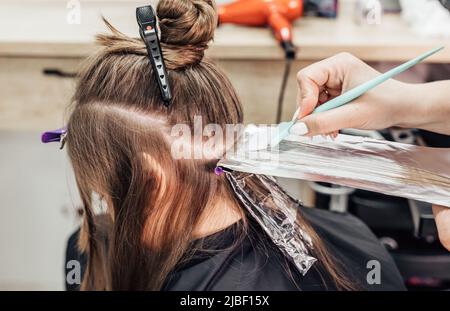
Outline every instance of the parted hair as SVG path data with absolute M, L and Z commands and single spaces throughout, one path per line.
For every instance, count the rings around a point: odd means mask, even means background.
M 86 60 L 79 73 L 68 122 L 67 147 L 83 205 L 83 224 L 80 237 L 80 248 L 89 257 L 81 288 L 88 290 L 160 290 L 171 271 L 188 253 L 194 230 L 205 210 L 220 197 L 226 197 L 235 202 L 243 220 L 241 235 L 246 235 L 246 214 L 225 179 L 213 173 L 214 164 L 209 161 L 177 160 L 172 158 L 167 130 L 176 123 L 184 123 L 192 127 L 195 115 L 201 116 L 205 124 L 212 123 L 221 125 L 243 123 L 242 106 L 232 85 L 225 75 L 204 53 L 213 37 L 217 22 L 216 5 L 210 0 L 160 0 L 156 10 L 160 25 L 161 43 L 173 97 L 169 107 L 164 107 L 143 40 L 124 35 L 105 20 L 110 32 L 96 36 L 100 49 Z M 333 280 L 337 289 L 353 289 L 353 285 L 344 275 L 315 232 L 303 218 L 298 218 L 313 239 L 314 249 L 310 251 L 318 258 L 321 270 Z M 105 203 L 111 225 L 105 230 L 101 229 L 94 214 L 93 193 L 97 193 Z M 258 192 L 258 184 L 253 187 Z

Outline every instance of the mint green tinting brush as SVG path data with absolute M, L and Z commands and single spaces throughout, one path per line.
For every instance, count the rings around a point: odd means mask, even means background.
M 445 47 L 438 47 L 427 52 L 384 73 L 371 80 L 364 83 L 317 107 L 313 112 L 314 113 L 327 111 L 344 105 L 350 102 L 377 86 L 387 80 L 406 70 L 419 63 L 430 56 L 443 49 Z M 290 128 L 295 124 L 297 118 L 294 114 L 294 119 L 290 122 L 281 122 L 278 126 L 278 135 L 271 141 L 270 146 L 273 147 L 279 144 L 279 142 L 288 136 Z

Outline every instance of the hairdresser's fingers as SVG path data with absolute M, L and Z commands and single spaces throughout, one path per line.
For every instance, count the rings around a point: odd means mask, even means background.
M 322 103 L 331 97 L 338 96 L 342 91 L 343 72 L 345 72 L 342 67 L 346 67 L 345 54 L 340 54 L 313 64 L 299 71 L 297 75 L 298 89 L 297 103 L 301 110 L 299 118 L 301 118 L 311 113 L 318 104 Z
M 299 120 L 295 126 L 298 127 L 305 127 L 304 131 L 309 136 L 335 132 L 343 128 L 358 128 L 362 129 L 367 127 L 372 113 L 371 109 L 356 102 L 328 111 L 309 115 Z M 296 125 L 302 123 L 305 125 Z
M 438 231 L 439 238 L 442 244 L 446 249 L 450 251 L 450 208 L 442 206 L 434 205 L 433 206 L 433 213 L 435 217 L 435 220 Z
M 320 86 L 308 76 L 304 72 L 300 71 L 297 75 L 297 79 L 299 86 L 297 100 L 298 100 L 297 104 L 300 110 L 299 118 L 303 117 L 309 114 L 313 111 L 317 104 L 319 100 Z
M 328 101 L 329 97 L 328 92 L 326 91 L 322 91 L 319 95 L 319 103 L 321 104 L 327 101 Z
M 301 70 L 297 74 L 298 90 L 299 94 L 297 103 L 300 108 L 300 114 L 299 119 L 311 113 L 319 102 L 319 95 L 326 90 L 330 82 L 330 78 L 334 69 L 335 62 L 332 60 L 336 57 L 331 57 L 333 58 L 323 60 L 308 66 Z
M 328 88 L 327 90 L 329 97 L 329 99 L 333 99 L 333 98 L 338 96 L 341 95 L 342 91 L 341 89 L 336 89 Z
M 334 132 L 330 132 L 326 134 L 326 136 L 331 138 L 333 140 L 337 137 L 338 133 L 338 131 L 332 131 Z

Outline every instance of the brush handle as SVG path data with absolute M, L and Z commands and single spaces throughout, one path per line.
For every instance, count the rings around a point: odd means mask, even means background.
M 419 56 L 392 69 L 387 72 L 380 75 L 373 79 L 362 84 L 319 106 L 312 112 L 315 113 L 327 111 L 341 106 L 346 104 L 350 102 L 372 89 L 385 81 L 406 70 L 417 64 L 430 56 L 443 49 L 445 47 L 438 47 Z

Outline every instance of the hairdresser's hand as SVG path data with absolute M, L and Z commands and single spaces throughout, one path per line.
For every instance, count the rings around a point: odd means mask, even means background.
M 350 89 L 371 79 L 380 74 L 362 61 L 348 53 L 342 53 L 311 65 L 298 72 L 297 77 L 299 89 L 297 102 L 300 108 L 299 119 L 306 124 L 308 136 L 333 133 L 342 128 L 375 129 L 385 128 L 399 124 L 402 114 L 402 97 L 407 91 L 407 84 L 392 79 L 385 82 L 347 105 L 328 111 L 311 115 L 312 111 L 319 105 L 333 98 Z
M 434 205 L 433 208 L 433 212 L 434 214 L 440 240 L 442 244 L 446 249 L 450 251 L 450 208 L 441 206 Z

